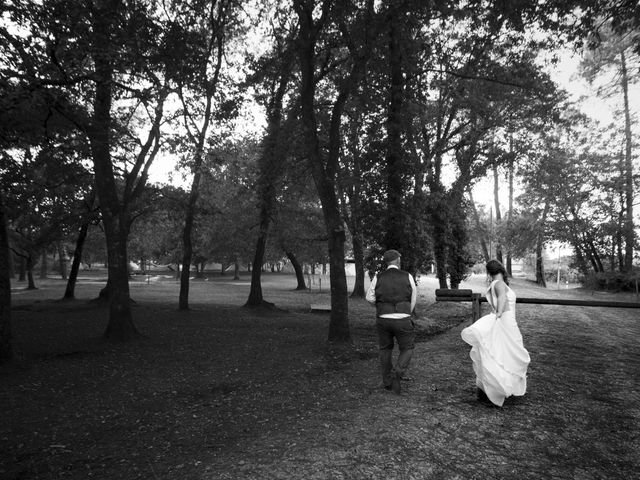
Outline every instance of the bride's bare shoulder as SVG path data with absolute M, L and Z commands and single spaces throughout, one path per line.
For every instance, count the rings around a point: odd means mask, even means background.
M 507 284 L 502 280 L 497 280 L 494 285 L 495 292 L 499 294 L 503 293 L 507 293 L 508 288 Z

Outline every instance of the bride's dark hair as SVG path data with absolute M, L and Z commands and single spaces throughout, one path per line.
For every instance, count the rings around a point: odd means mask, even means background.
M 508 286 L 509 283 L 508 278 L 508 274 L 505 268 L 502 263 L 494 259 L 487 262 L 486 267 L 487 273 L 492 276 L 493 276 L 499 273 L 502 273 L 504 281 Z

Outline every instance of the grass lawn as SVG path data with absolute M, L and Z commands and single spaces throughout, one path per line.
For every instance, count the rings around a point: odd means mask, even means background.
M 296 291 L 293 275 L 264 274 L 264 297 L 283 310 L 264 312 L 242 307 L 248 296 L 250 278 L 245 272 L 240 280 L 218 275 L 191 283 L 189 312 L 177 311 L 178 283 L 170 276 L 138 277 L 130 283 L 135 323 L 144 337 L 126 344 L 110 344 L 100 340 L 107 322 L 107 307 L 90 301 L 104 284 L 104 277 L 81 277 L 74 302 L 58 302 L 64 291 L 63 280 L 43 280 L 35 292 L 14 283 L 13 302 L 14 340 L 21 353 L 21 362 L 0 368 L 0 477 L 4 480 L 33 479 L 458 479 L 636 479 L 640 468 L 640 389 L 640 309 L 519 305 L 517 318 L 532 358 L 527 395 L 496 409 L 477 402 L 468 350 L 458 334 L 471 317 L 469 304 L 434 304 L 435 279 L 423 276 L 419 286 L 420 334 L 408 380 L 400 397 L 379 387 L 373 308 L 362 299 L 350 299 L 350 319 L 354 348 L 340 349 L 327 344 L 328 314 L 310 312 L 310 304 L 329 303 L 328 279 L 315 278 L 313 291 Z M 521 296 L 590 298 L 599 294 L 577 290 L 546 290 L 517 278 L 512 287 Z M 482 292 L 484 277 L 472 277 L 465 286 Z M 608 293 L 607 299 L 629 301 L 634 296 Z

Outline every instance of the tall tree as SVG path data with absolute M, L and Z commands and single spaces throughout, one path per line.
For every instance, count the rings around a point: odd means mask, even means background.
M 344 150 L 341 174 L 339 176 L 339 186 L 342 213 L 351 235 L 351 240 L 355 269 L 355 280 L 351 297 L 365 298 L 365 293 L 364 283 L 365 279 L 365 251 L 364 216 L 363 210 L 365 201 L 364 197 L 362 157 L 363 153 L 362 142 L 362 106 L 359 98 L 351 104 L 345 127 L 347 131 Z
M 14 355 L 12 339 L 11 300 L 11 283 L 9 274 L 10 270 L 9 265 L 9 246 L 6 227 L 6 221 L 3 197 L 5 192 L 0 192 L 0 364 L 8 361 L 12 359 Z
M 386 16 L 388 47 L 388 54 L 387 59 L 389 63 L 388 100 L 386 126 L 386 133 L 387 149 L 385 162 L 386 182 L 386 224 L 384 245 L 386 249 L 397 249 L 403 251 L 405 246 L 402 240 L 405 232 L 404 226 L 407 216 L 404 206 L 404 193 L 408 186 L 406 180 L 406 163 L 403 159 L 404 155 L 402 139 L 403 128 L 402 111 L 404 100 L 404 65 L 406 61 L 403 53 L 407 43 L 403 41 L 402 35 L 411 35 L 406 31 L 407 23 L 402 21 L 406 12 L 401 8 L 402 4 L 389 1 Z
M 593 230 L 577 225 L 584 220 L 586 201 L 590 194 L 583 182 L 592 166 L 576 160 L 577 153 L 566 146 L 571 143 L 571 133 L 567 133 L 561 124 L 554 130 L 550 129 L 540 139 L 536 148 L 529 152 L 527 162 L 523 162 L 520 169 L 524 193 L 518 198 L 528 213 L 535 241 L 536 269 L 536 282 L 542 285 L 546 285 L 544 266 L 544 245 L 554 237 L 558 239 L 568 239 L 568 237 L 559 235 L 559 230 L 553 228 L 554 219 L 561 218 L 574 220 L 573 226 L 565 232 L 575 234 L 571 241 L 582 252 L 585 244 L 594 263 L 598 263 L 597 254 L 593 249 Z M 580 237 L 584 234 L 587 240 L 584 244 Z
M 610 74 L 612 79 L 597 89 L 600 94 L 610 98 L 616 95 L 620 96 L 624 121 L 623 135 L 624 139 L 624 168 L 622 172 L 624 186 L 625 205 L 623 235 L 625 242 L 623 270 L 628 272 L 632 271 L 635 240 L 634 209 L 634 183 L 632 121 L 632 114 L 629 99 L 629 88 L 630 84 L 639 82 L 640 76 L 637 72 L 640 65 L 640 53 L 633 51 L 639 42 L 640 35 L 636 32 L 627 33 L 622 36 L 615 34 L 610 22 L 598 29 L 599 41 L 593 50 L 587 51 L 581 64 L 581 72 L 588 81 L 592 83 L 600 76 Z
M 424 65 L 408 75 L 406 90 L 415 109 L 406 109 L 412 117 L 407 132 L 409 151 L 416 151 L 416 184 L 420 184 L 422 176 L 427 193 L 426 210 L 432 235 L 436 272 L 441 288 L 447 288 L 447 257 L 452 259 L 452 268 L 463 264 L 448 254 L 447 247 L 451 227 L 448 223 L 453 214 L 448 209 L 459 211 L 453 201 L 463 201 L 463 191 L 449 191 L 442 174 L 450 169 L 450 158 L 463 161 L 464 170 L 460 170 L 459 178 L 471 181 L 484 175 L 487 168 L 487 141 L 505 121 L 510 112 L 522 111 L 527 116 L 531 108 L 522 106 L 535 103 L 542 95 L 543 85 L 548 82 L 535 65 L 536 44 L 519 33 L 523 27 L 520 8 L 508 10 L 494 4 L 490 9 L 473 1 L 468 6 L 431 12 L 432 19 L 427 27 L 418 30 L 424 48 L 418 54 L 419 60 L 410 64 Z M 469 33 L 458 35 L 459 28 Z M 464 155 L 455 154 L 464 150 Z
M 348 343 L 351 339 L 348 315 L 348 299 L 345 269 L 345 249 L 346 235 L 344 221 L 341 214 L 337 178 L 342 137 L 341 126 L 345 105 L 360 81 L 371 53 L 370 45 L 374 31 L 374 1 L 334 3 L 330 0 L 323 0 L 319 4 L 313 0 L 294 0 L 294 7 L 299 23 L 299 36 L 297 44 L 297 51 L 300 69 L 300 99 L 303 135 L 306 143 L 306 155 L 321 202 L 328 239 L 331 291 L 331 311 L 328 340 L 333 342 Z M 330 106 L 324 132 L 319 131 L 319 115 L 318 94 L 323 93 L 318 80 L 328 78 L 334 94 L 332 99 L 323 98 Z M 343 49 L 332 49 L 332 43 L 339 39 L 344 45 Z M 325 146 L 322 141 L 325 134 L 328 140 Z M 326 37 L 329 31 L 333 31 L 333 37 Z
M 104 334 L 107 339 L 123 340 L 137 335 L 129 303 L 127 237 L 136 200 L 146 185 L 148 170 L 159 148 L 163 108 L 168 92 L 162 73 L 171 61 L 162 50 L 162 31 L 147 4 L 124 2 L 120 0 L 98 0 L 81 4 L 65 0 L 15 4 L 10 13 L 11 20 L 25 34 L 17 36 L 1 28 L 0 33 L 11 41 L 12 76 L 45 94 L 51 108 L 74 124 L 88 139 L 93 164 L 96 192 L 100 206 L 107 244 L 109 276 L 108 287 L 110 306 L 108 324 Z M 148 130 L 140 133 L 138 119 L 145 116 Z M 136 149 L 120 151 L 128 146 Z
M 225 54 L 234 35 L 238 3 L 234 0 L 215 0 L 210 2 L 200 1 L 188 4 L 181 2 L 173 2 L 175 13 L 172 28 L 180 42 L 172 48 L 181 53 L 182 58 L 172 72 L 178 84 L 178 92 L 182 107 L 183 125 L 187 134 L 191 159 L 189 166 L 192 176 L 191 187 L 186 208 L 182 240 L 183 248 L 179 300 L 179 309 L 184 310 L 189 309 L 189 279 L 193 253 L 192 234 L 196 212 L 196 206 L 200 193 L 200 185 L 208 149 L 207 142 L 211 133 L 212 124 L 215 120 L 230 116 L 232 112 L 233 99 L 224 98 L 227 93 L 221 89 L 221 75 L 225 60 Z
M 159 148 L 160 130 L 164 104 L 168 91 L 160 83 L 151 129 L 137 157 L 130 175 L 127 179 L 122 200 L 119 195 L 112 158 L 112 106 L 118 74 L 114 52 L 128 41 L 125 36 L 120 37 L 124 44 L 114 44 L 113 33 L 124 26 L 121 22 L 126 18 L 126 12 L 119 0 L 106 0 L 96 3 L 90 12 L 92 32 L 90 52 L 95 68 L 95 94 L 93 102 L 93 115 L 86 130 L 91 146 L 97 192 L 107 241 L 110 310 L 109 323 L 105 332 L 105 338 L 123 340 L 138 335 L 132 316 L 129 299 L 127 240 L 132 221 L 131 214 L 132 198 L 140 194 L 146 182 L 148 169 Z
M 509 140 L 509 151 L 510 157 L 507 166 L 508 196 L 508 201 L 507 224 L 510 225 L 513 219 L 514 197 L 514 179 L 515 169 L 513 155 L 513 136 L 511 133 Z M 512 255 L 511 248 L 507 248 L 506 269 L 508 274 L 512 276 Z
M 287 135 L 291 133 L 291 129 L 286 127 L 283 121 L 285 96 L 287 93 L 292 74 L 294 56 L 291 33 L 285 32 L 286 36 L 282 39 L 282 33 L 274 31 L 275 41 L 275 50 L 266 67 L 271 66 L 271 71 L 265 74 L 269 91 L 266 96 L 267 100 L 266 105 L 267 129 L 262 142 L 262 149 L 258 159 L 258 174 L 257 185 L 259 208 L 259 219 L 258 234 L 253 262 L 254 266 L 259 267 L 263 265 L 270 225 L 276 213 L 277 199 L 281 184 L 287 153 Z M 262 268 L 253 268 L 251 278 L 251 287 L 246 306 L 258 306 L 268 304 L 263 298 L 261 282 Z
M 89 228 L 91 224 L 97 221 L 97 216 L 94 210 L 95 194 L 92 190 L 86 202 L 87 210 L 86 214 L 81 217 L 82 218 L 75 244 L 72 262 L 63 299 L 70 300 L 75 298 L 75 289 L 80 266 L 81 264 L 83 251 Z

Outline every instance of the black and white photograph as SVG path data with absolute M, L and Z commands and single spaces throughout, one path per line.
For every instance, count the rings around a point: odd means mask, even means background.
M 1 0 L 0 5 L 0 479 L 5 480 L 629 480 L 640 477 L 640 3 L 636 0 Z

